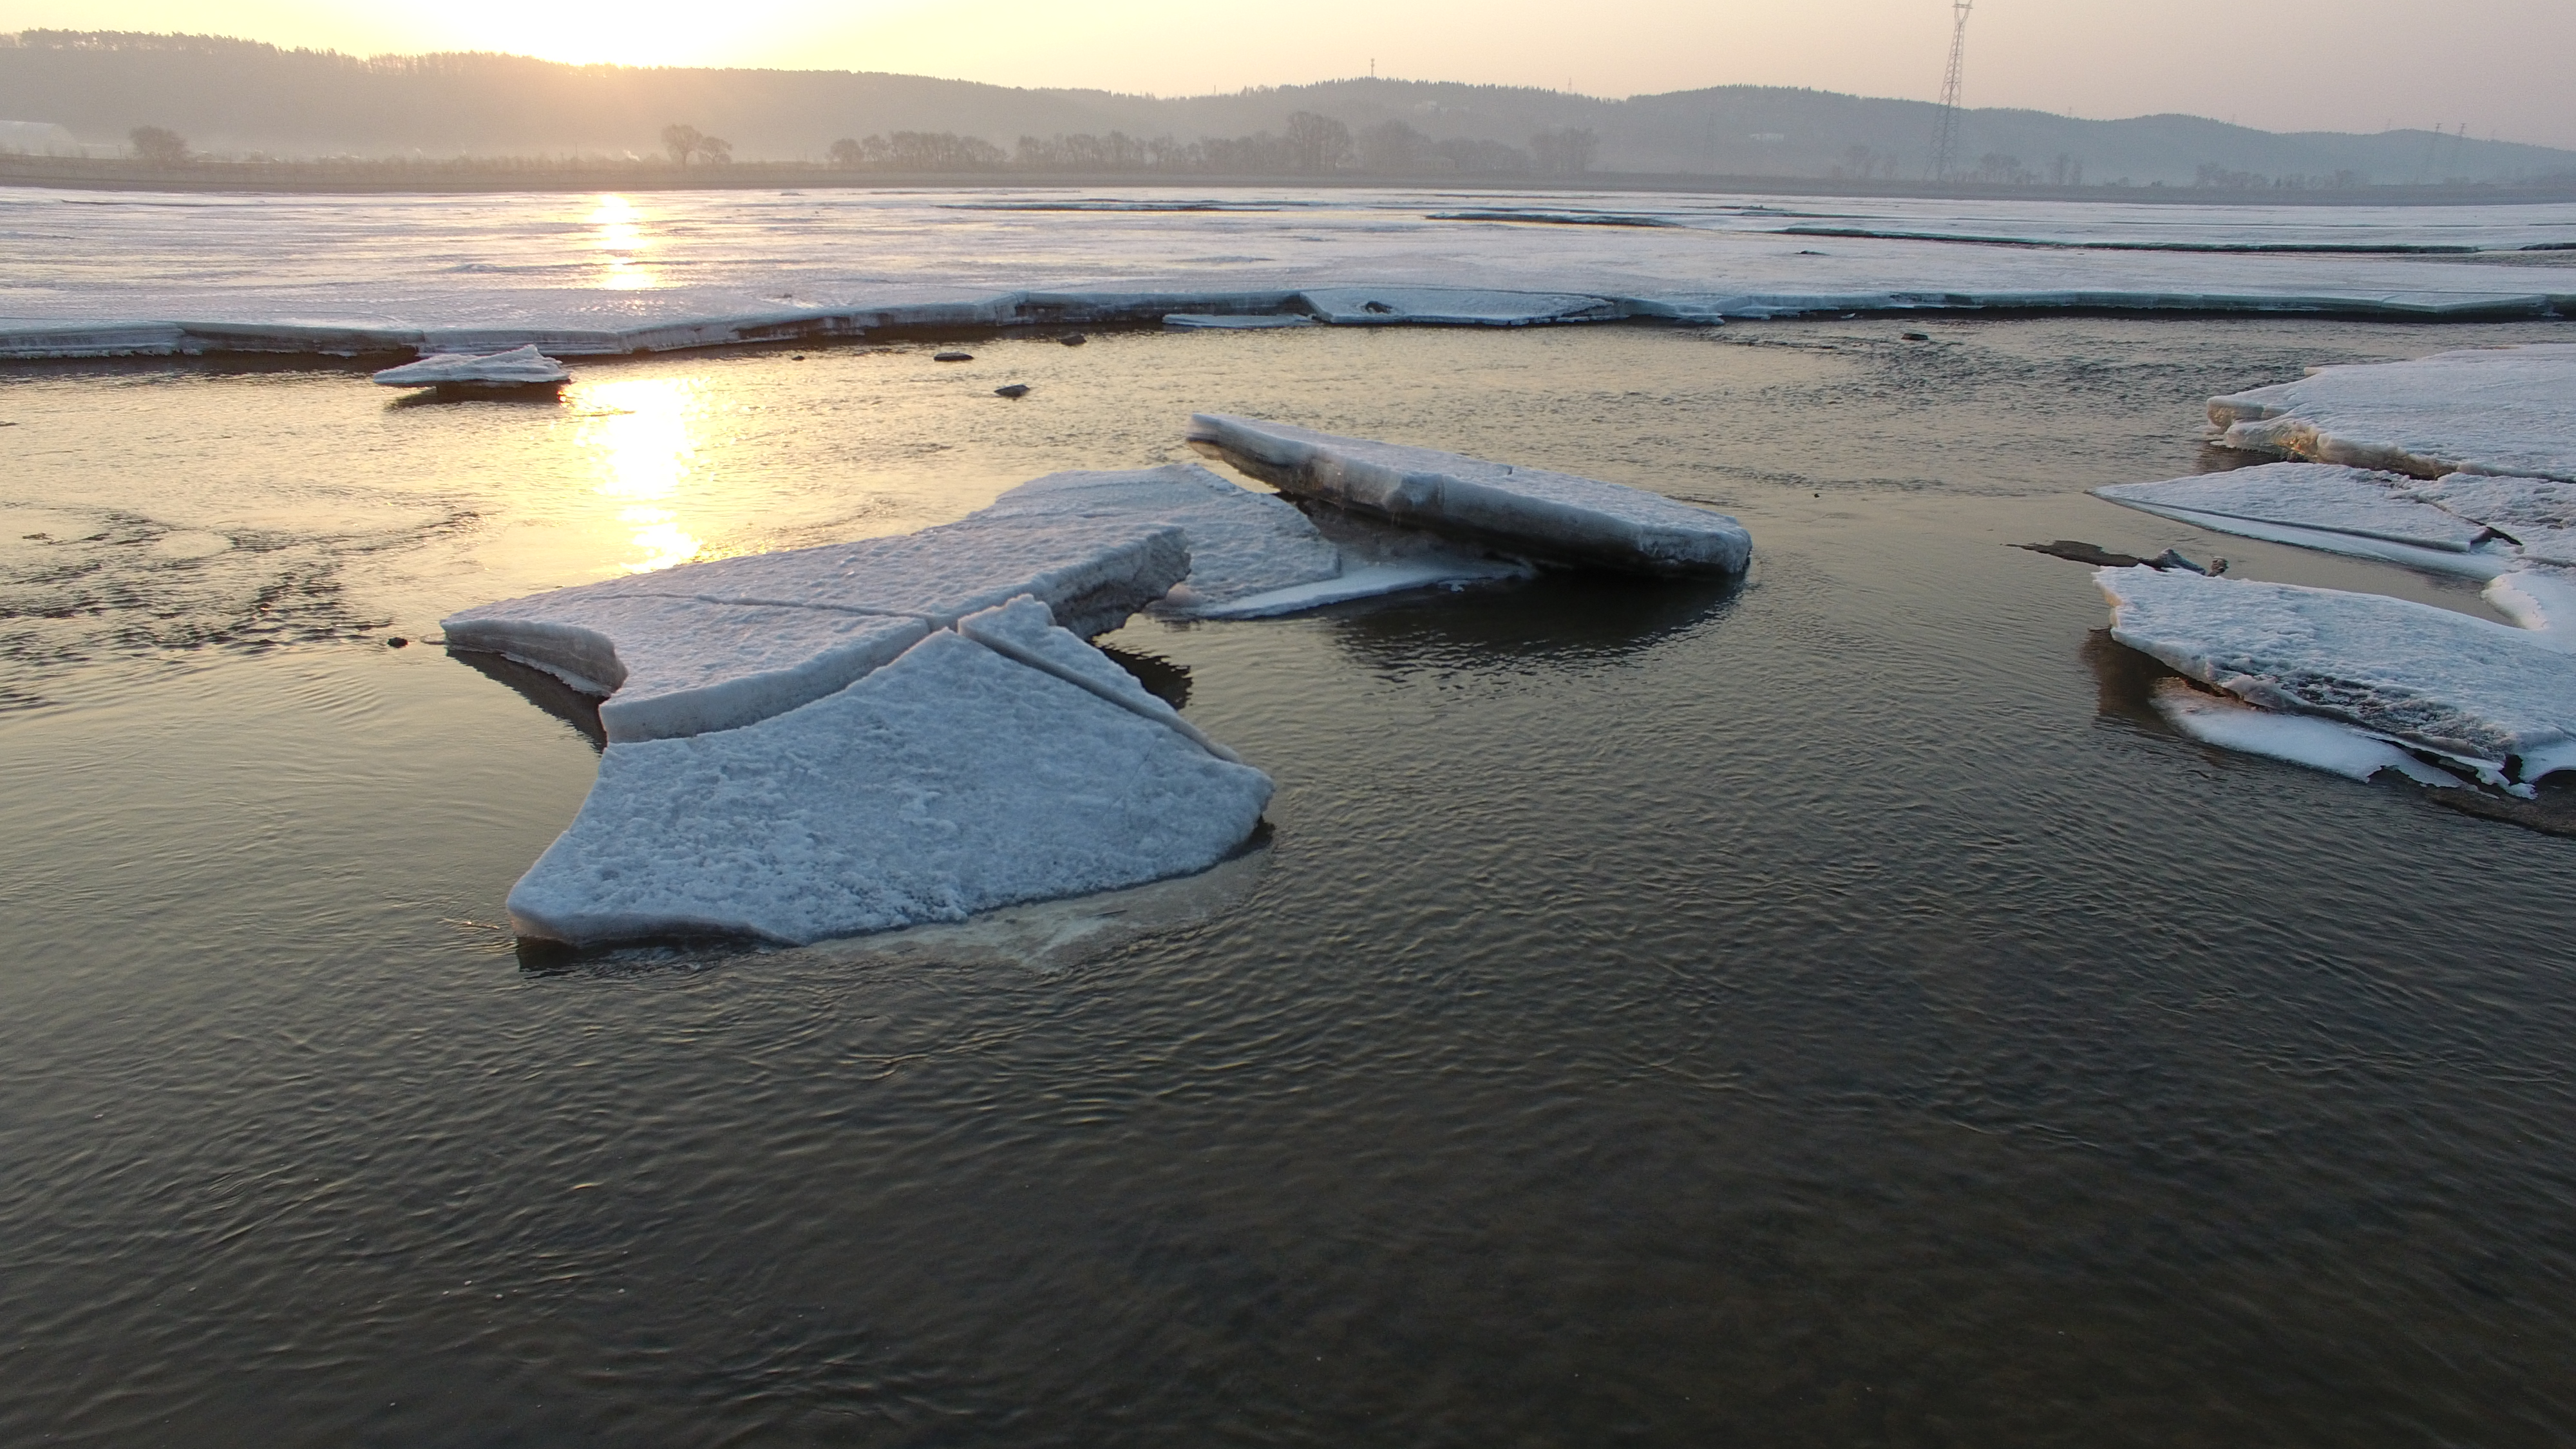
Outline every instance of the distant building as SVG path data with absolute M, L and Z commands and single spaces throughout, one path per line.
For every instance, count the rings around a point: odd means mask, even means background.
M 65 127 L 52 123 L 0 120 L 0 150 L 29 154 L 78 156 L 84 154 L 84 148 Z

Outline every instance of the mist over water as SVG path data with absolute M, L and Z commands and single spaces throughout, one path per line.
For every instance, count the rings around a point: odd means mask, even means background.
M 1484 331 L 1310 331 L 974 341 L 974 364 L 933 364 L 927 345 L 583 363 L 561 404 L 405 405 L 335 368 L 72 364 L 0 374 L 0 705 L 0 1149 L 11 1442 L 511 1443 L 2556 1443 L 2575 1431 L 2576 1255 L 2569 842 L 2447 812 L 2428 796 L 2197 747 L 2145 706 L 2157 668 L 2111 643 L 2086 569 L 2006 546 L 2061 536 L 2485 612 L 2471 586 L 2194 530 L 2084 497 L 2082 489 L 2242 462 L 2204 449 L 2201 400 L 2328 363 L 2550 339 L 2564 327 L 2029 319 Z M 1280 784 L 1261 848 L 1207 882 L 920 939 L 774 951 L 699 945 L 524 961 L 498 922 L 507 887 L 579 807 L 598 758 L 578 728 L 433 644 L 448 609 L 687 558 L 902 531 L 959 516 L 1039 472 L 1179 460 L 1189 411 L 1225 410 L 1585 473 L 1726 507 L 1755 534 L 1753 575 L 1728 589 L 1567 577 L 1243 623 L 1135 623 L 1104 642 Z

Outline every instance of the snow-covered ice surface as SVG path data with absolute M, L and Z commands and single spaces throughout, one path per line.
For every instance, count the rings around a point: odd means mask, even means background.
M 750 726 L 681 738 L 610 744 L 580 815 L 510 892 L 509 911 L 520 934 L 581 945 L 694 934 L 748 935 L 791 944 L 944 921 L 1023 901 L 1088 894 L 1206 869 L 1249 838 L 1273 787 L 1260 771 L 1216 757 L 1177 730 L 946 629 L 840 692 Z
M 1063 472 L 1044 476 L 1003 493 L 980 515 L 999 518 L 1123 520 L 1168 524 L 1184 531 L 1190 558 L 1190 575 L 1155 607 L 1178 616 L 1211 612 L 1244 597 L 1337 578 L 1343 567 L 1341 554 L 1294 505 L 1279 497 L 1248 490 L 1195 464 L 1123 471 Z
M 535 346 L 531 345 L 481 355 L 445 353 L 425 357 L 415 362 L 377 371 L 372 379 L 380 385 L 409 388 L 467 385 L 508 387 L 550 385 L 569 381 L 570 374 L 557 360 L 544 356 Z
M 1623 485 L 1422 448 L 1345 437 L 1224 414 L 1192 417 L 1188 437 L 1244 471 L 1286 491 L 1403 525 L 1476 538 L 1551 559 L 1649 574 L 1742 573 L 1750 558 L 1751 538 L 1736 520 Z
M 1315 315 L 1340 323 L 1501 323 L 1644 317 L 1702 320 L 1824 312 L 2025 307 L 2287 311 L 2376 316 L 2541 317 L 2576 313 L 2576 272 L 2511 249 L 2576 241 L 2576 205 L 2374 208 L 1757 198 L 1636 193 L 1528 193 L 1463 187 L 1436 191 L 1255 189 L 1180 203 L 1149 187 L 1128 198 L 1045 188 L 473 196 L 297 196 L 106 194 L 12 188 L 0 194 L 0 358 L 229 351 L 471 353 L 535 344 L 554 357 L 867 335 L 893 328 L 1162 322 L 1166 316 Z M 1659 225 L 1533 225 L 1461 218 L 1468 210 L 1572 220 L 1614 215 Z M 2106 243 L 2149 250 L 2030 246 L 2030 242 Z M 2476 255 L 2398 254 L 2404 248 L 2466 249 Z
M 1033 515 L 974 516 L 914 534 L 693 564 L 465 609 L 442 622 L 450 646 L 500 653 L 556 675 L 584 692 L 609 694 L 599 713 L 610 741 L 644 740 L 736 728 L 795 708 L 851 683 L 896 657 L 929 631 L 1028 593 L 1081 634 L 1102 633 L 1161 596 L 1189 573 L 1189 553 L 1182 530 L 1150 521 Z
M 2458 777 L 2423 763 L 2388 741 L 2348 725 L 2311 715 L 2284 713 L 2263 709 L 2167 679 L 2157 688 L 2152 701 L 2160 714 L 2189 736 L 2217 747 L 2289 761 L 2362 781 L 2391 768 L 2420 784 L 2441 788 L 2464 785 Z
M 2208 410 L 2225 446 L 2285 453 L 2319 461 L 2396 471 L 2428 479 L 2455 472 L 2514 475 L 2576 481 L 2576 344 L 2546 343 L 2515 347 L 2451 351 L 2403 362 L 2322 367 L 2300 380 L 2213 398 Z
M 2576 763 L 2576 662 L 2522 630 L 2425 605 L 2381 596 L 2139 568 L 2098 570 L 2096 580 L 2115 608 L 2111 636 L 2194 679 L 2264 708 L 2316 715 L 2471 765 L 2493 784 L 2523 783 Z

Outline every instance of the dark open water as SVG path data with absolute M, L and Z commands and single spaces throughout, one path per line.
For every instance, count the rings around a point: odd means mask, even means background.
M 2465 587 L 2190 530 L 2083 498 L 2082 488 L 2224 465 L 2200 446 L 2200 400 L 2323 362 L 2563 334 L 2544 325 L 2437 329 L 2294 321 L 1992 320 L 1759 325 L 1717 331 L 1333 332 L 983 342 L 971 367 L 861 350 L 590 364 L 566 406 L 397 406 L 349 372 L 93 367 L 0 376 L 0 960 L 0 1441 L 138 1444 L 2542 1445 L 2576 1438 L 2576 843 L 2448 812 L 2421 794 L 2208 751 L 2161 726 L 2083 568 L 2004 546 L 2054 537 L 2227 555 L 2258 576 L 2381 588 L 2478 612 Z M 1132 626 L 1112 640 L 1280 783 L 1269 846 L 1142 934 L 1044 954 L 935 940 L 902 950 L 670 951 L 523 963 L 496 922 L 505 889 L 578 806 L 596 756 L 567 724 L 417 638 L 451 607 L 665 557 L 905 529 L 959 514 L 1038 471 L 1174 459 L 1188 409 L 1230 409 L 1585 472 L 1730 505 L 1755 532 L 1757 569 L 1740 592 L 1568 579 L 1265 623 Z

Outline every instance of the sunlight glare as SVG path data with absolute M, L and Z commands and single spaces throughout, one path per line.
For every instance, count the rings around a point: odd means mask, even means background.
M 670 507 L 694 473 L 697 459 L 695 429 L 704 412 L 703 385 L 699 379 L 663 378 L 577 384 L 568 394 L 582 420 L 577 442 L 595 455 L 598 471 L 597 493 L 626 504 L 616 515 L 641 557 L 624 565 L 631 573 L 651 572 L 698 557 L 704 544 Z
M 605 194 L 585 221 L 597 228 L 592 244 L 601 252 L 604 270 L 598 285 L 607 290 L 647 290 L 659 285 L 655 274 L 638 257 L 656 244 L 636 208 L 624 196 Z

